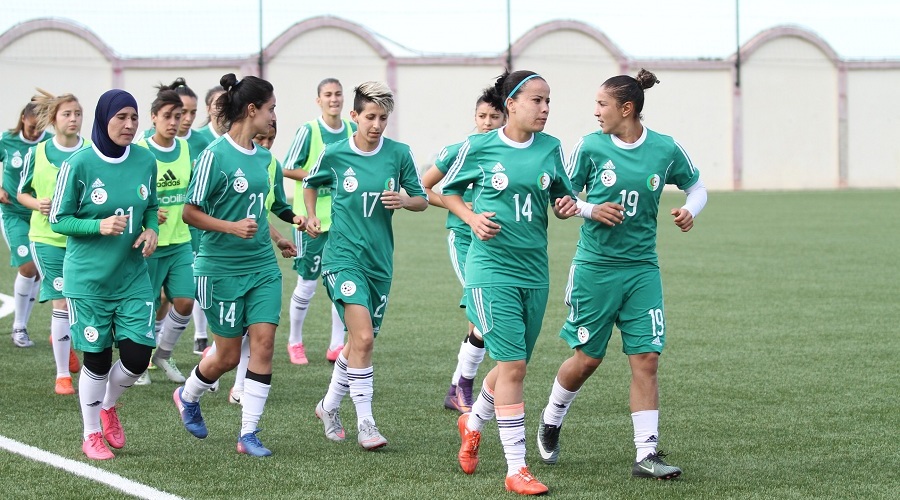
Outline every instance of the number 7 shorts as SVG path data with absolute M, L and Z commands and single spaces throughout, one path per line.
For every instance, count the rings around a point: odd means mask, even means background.
M 94 353 L 101 352 L 122 340 L 127 339 L 139 344 L 156 348 L 156 341 L 154 331 L 155 313 L 152 294 L 148 285 L 146 292 L 122 299 L 90 298 L 67 298 L 71 338 L 74 349 Z

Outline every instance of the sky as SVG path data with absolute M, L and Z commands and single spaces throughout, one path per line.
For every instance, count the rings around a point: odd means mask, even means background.
M 89 28 L 121 56 L 136 57 L 202 55 L 245 55 L 259 51 L 259 14 L 262 1 L 262 38 L 265 45 L 298 21 L 328 14 L 352 21 L 418 54 L 499 54 L 507 46 L 507 0 L 455 0 L 440 2 L 425 0 L 340 0 L 322 1 L 300 0 L 89 0 L 1 0 L 0 34 L 19 22 L 45 17 L 65 18 Z M 513 42 L 535 26 L 553 20 L 565 19 L 580 20 L 600 30 L 628 56 L 636 58 L 726 58 L 734 53 L 738 37 L 742 44 L 765 29 L 784 24 L 806 28 L 824 39 L 844 59 L 900 59 L 900 0 L 643 0 L 639 2 L 599 0 L 509 0 L 511 14 L 509 24 Z

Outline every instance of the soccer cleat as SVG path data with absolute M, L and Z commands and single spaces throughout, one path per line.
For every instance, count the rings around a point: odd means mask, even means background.
M 81 365 L 78 357 L 74 350 L 75 349 L 70 348 L 69 365 L 69 373 L 77 373 L 81 370 Z
M 459 410 L 455 403 L 455 398 L 457 390 L 457 386 L 455 384 L 451 384 L 445 397 L 444 402 L 444 408 L 452 410 Z
M 174 359 L 175 358 L 171 358 L 163 360 L 154 355 L 151 359 L 152 364 L 162 370 L 170 381 L 181 384 L 187 380 L 178 368 Z
M 517 473 L 511 476 L 506 476 L 505 483 L 506 490 L 512 492 L 523 495 L 541 495 L 545 494 L 549 491 L 548 487 L 536 479 L 530 472 L 527 467 L 521 467 Z
M 60 377 L 56 379 L 55 388 L 55 393 L 59 395 L 69 395 L 76 394 L 72 384 L 72 377 Z
M 343 441 L 345 438 L 345 431 L 341 421 L 339 407 L 327 412 L 323 406 L 324 399 L 319 401 L 315 409 L 315 415 L 323 422 L 325 430 L 325 436 L 329 439 L 335 441 Z
M 335 363 L 343 349 L 345 345 L 340 345 L 333 349 L 327 349 L 326 354 L 326 358 L 330 363 Z
M 150 385 L 151 381 L 149 373 L 149 369 L 144 371 L 146 372 L 141 374 L 139 378 L 136 380 L 134 385 L 143 386 Z
M 208 338 L 195 338 L 194 341 L 193 353 L 198 355 L 202 355 L 207 348 L 208 344 Z
M 291 364 L 304 365 L 308 364 L 308 359 L 305 353 L 305 349 L 302 342 L 292 344 L 288 344 L 287 348 Z
M 125 442 L 125 437 L 123 428 L 117 414 L 116 407 L 114 406 L 106 410 L 101 408 L 100 414 L 100 418 L 103 431 L 103 436 L 111 447 L 118 449 L 124 448 Z
M 387 441 L 380 433 L 376 425 L 370 419 L 364 419 L 358 428 L 358 441 L 361 447 L 369 451 L 376 450 L 385 446 L 389 443 Z
M 460 412 L 463 413 L 470 412 L 474 401 L 473 398 L 473 391 L 474 379 L 469 379 L 461 376 L 457 384 L 457 390 L 455 396 L 456 404 Z
M 89 435 L 84 441 L 82 446 L 82 450 L 88 458 L 95 460 L 106 460 L 114 458 L 113 454 L 106 445 L 100 432 L 96 432 Z
M 240 437 L 237 443 L 237 449 L 238 453 L 246 454 L 258 457 L 263 457 L 272 455 L 272 451 L 266 448 L 255 435 L 261 431 L 258 429 L 251 433 L 245 434 Z
M 241 400 L 243 392 L 243 388 L 233 387 L 232 388 L 229 393 L 228 402 L 234 404 L 241 405 Z
M 633 464 L 632 473 L 632 477 L 649 478 L 653 478 L 661 480 L 673 479 L 681 475 L 682 471 L 680 468 L 667 464 L 663 459 L 666 455 L 660 451 L 649 455 L 642 460 Z
M 543 418 L 544 410 L 542 410 L 540 416 L 540 421 L 537 434 L 537 446 L 541 456 L 541 460 L 546 464 L 552 465 L 557 463 L 560 449 L 559 440 L 559 434 L 562 426 L 549 425 L 545 423 Z
M 200 439 L 205 439 L 209 433 L 201 413 L 199 402 L 192 403 L 184 401 L 181 397 L 183 386 L 179 386 L 173 393 L 173 399 L 181 417 L 184 426 L 187 431 L 194 436 Z
M 30 338 L 28 334 L 27 329 L 23 328 L 21 329 L 14 329 L 11 335 L 13 343 L 18 347 L 25 348 L 34 346 L 34 342 Z
M 467 474 L 474 474 L 479 461 L 478 452 L 480 444 L 481 432 L 469 430 L 466 426 L 471 413 L 463 413 L 458 419 L 458 428 L 461 439 L 461 446 L 458 455 L 459 463 L 463 471 Z

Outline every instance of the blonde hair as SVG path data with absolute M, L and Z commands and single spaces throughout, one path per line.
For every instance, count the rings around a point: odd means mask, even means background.
M 382 82 L 376 81 L 369 81 L 361 84 L 354 89 L 355 96 L 354 101 L 354 109 L 357 113 L 361 113 L 364 109 L 366 104 L 370 102 L 375 104 L 382 108 L 388 115 L 392 113 L 394 105 L 393 93 L 388 85 Z
M 80 104 L 77 98 L 73 94 L 68 93 L 56 96 L 40 88 L 35 88 L 39 93 L 32 97 L 32 101 L 35 105 L 35 115 L 37 118 L 37 126 L 39 130 L 43 130 L 52 124 L 55 125 L 56 115 L 61 105 L 66 103 L 73 102 Z

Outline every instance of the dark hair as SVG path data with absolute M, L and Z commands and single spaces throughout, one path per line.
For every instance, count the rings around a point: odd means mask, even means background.
M 320 81 L 317 87 L 317 96 L 321 94 L 322 89 L 325 85 L 332 84 L 336 84 L 342 87 L 341 83 L 338 79 L 329 77 L 324 79 Z
M 267 81 L 254 76 L 248 76 L 240 80 L 232 72 L 221 77 L 220 83 L 225 91 L 218 98 L 215 103 L 215 108 L 219 117 L 220 123 L 225 130 L 229 130 L 234 122 L 239 121 L 247 116 L 247 106 L 253 104 L 260 109 L 274 94 L 273 86 Z
M 614 98 L 618 106 L 622 106 L 627 102 L 633 102 L 636 114 L 640 119 L 644 103 L 644 91 L 652 87 L 656 84 L 660 82 L 653 73 L 642 68 L 635 78 L 627 75 L 621 75 L 609 78 L 600 87 L 605 88 L 608 94 Z
M 28 102 L 24 107 L 20 113 L 15 127 L 8 130 L 11 135 L 17 135 L 24 130 L 24 118 L 37 116 L 36 113 L 37 104 L 34 102 Z
M 514 98 L 522 89 L 520 85 L 525 80 L 529 78 L 534 79 L 539 79 L 543 80 L 543 78 L 535 72 L 527 70 L 518 70 L 511 73 L 507 70 L 501 75 L 497 79 L 494 85 L 494 89 L 500 96 L 501 109 L 505 109 L 506 100 L 510 98 Z
M 151 105 L 151 110 L 150 108 L 151 115 L 155 115 L 164 107 L 168 105 L 172 105 L 176 108 L 183 108 L 183 103 L 179 94 L 174 90 L 172 90 L 168 87 L 161 85 L 156 88 L 160 89 Z
M 175 91 L 179 96 L 186 96 L 191 97 L 196 99 L 197 97 L 196 93 L 187 85 L 185 79 L 181 77 L 177 77 L 170 85 L 166 86 L 161 85 L 157 87 L 160 90 L 166 90 L 166 89 Z
M 220 85 L 216 85 L 208 90 L 205 96 L 205 103 L 208 108 L 213 104 L 213 99 L 216 95 L 216 94 L 224 91 L 224 88 Z M 206 120 L 202 126 L 208 125 L 211 121 L 212 116 L 207 116 Z
M 484 89 L 476 102 L 476 108 L 483 103 L 487 103 L 496 110 L 504 114 L 506 112 L 503 105 L 503 101 L 495 85 Z
M 369 81 L 361 84 L 354 89 L 354 111 L 357 113 L 362 113 L 367 103 L 373 103 L 380 107 L 389 115 L 392 113 L 394 105 L 393 93 L 387 84 L 377 81 Z

